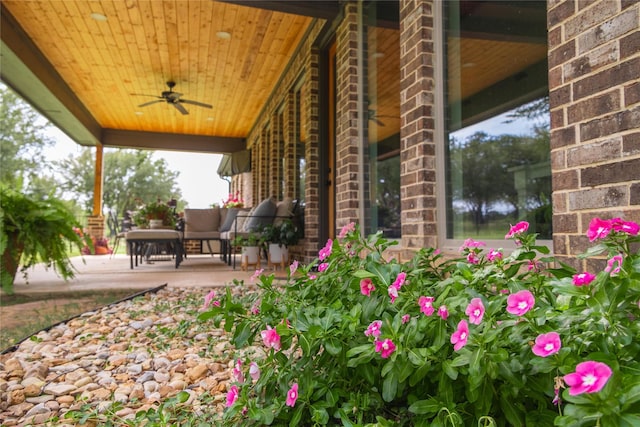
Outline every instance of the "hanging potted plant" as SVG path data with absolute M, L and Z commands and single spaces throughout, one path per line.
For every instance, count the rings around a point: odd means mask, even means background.
M 268 266 L 276 268 L 278 264 L 284 268 L 289 262 L 289 247 L 298 243 L 300 236 L 299 230 L 292 220 L 286 219 L 279 224 L 275 224 L 267 225 L 263 230 L 262 234 L 263 238 L 268 244 Z
M 19 269 L 26 277 L 29 268 L 38 263 L 43 263 L 48 267 L 53 267 L 57 274 L 66 280 L 74 277 L 74 267 L 69 260 L 71 247 L 75 246 L 80 250 L 85 242 L 91 245 L 91 240 L 77 233 L 80 225 L 61 200 L 53 198 L 38 200 L 0 185 L 0 252 L 1 256 L 0 273 L 2 290 L 10 295 L 13 291 L 14 278 Z
M 241 248 L 241 270 L 247 270 L 249 266 L 255 266 L 255 268 L 259 268 L 261 261 L 260 256 L 261 240 L 259 235 L 250 232 L 250 233 L 237 236 L 232 240 L 232 246 Z

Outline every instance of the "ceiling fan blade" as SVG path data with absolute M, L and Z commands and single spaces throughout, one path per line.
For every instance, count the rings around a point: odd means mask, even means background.
M 182 99 L 177 102 L 184 103 L 194 105 L 206 108 L 212 108 L 212 105 L 196 101 Z
M 136 93 L 132 93 L 129 95 L 134 96 L 142 96 L 158 98 L 162 98 L 161 96 L 146 94 Z
M 164 100 L 163 99 L 159 99 L 157 100 L 151 101 L 138 105 L 138 107 L 143 107 L 157 103 L 164 102 Z
M 185 115 L 189 114 L 187 110 L 178 102 L 171 102 L 172 105 L 179 111 L 184 115 Z
M 385 125 L 383 122 L 376 118 L 371 119 L 378 125 L 382 127 L 386 126 Z

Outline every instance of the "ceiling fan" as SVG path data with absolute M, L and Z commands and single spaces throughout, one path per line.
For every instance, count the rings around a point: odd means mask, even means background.
M 169 91 L 162 91 L 161 96 L 141 94 L 131 94 L 135 96 L 152 96 L 159 99 L 140 104 L 138 107 L 146 107 L 146 106 L 161 102 L 165 102 L 174 106 L 178 111 L 184 115 L 190 114 L 182 104 L 187 104 L 194 105 L 206 108 L 212 108 L 212 105 L 196 101 L 179 98 L 184 94 L 173 91 L 173 87 L 177 84 L 171 80 L 166 83 L 169 88 Z

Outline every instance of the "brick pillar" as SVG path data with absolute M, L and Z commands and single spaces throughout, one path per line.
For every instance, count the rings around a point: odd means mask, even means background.
M 101 215 L 92 215 L 87 218 L 87 233 L 93 238 L 97 239 L 105 237 L 105 217 Z
M 336 172 L 335 176 L 336 210 L 336 225 L 339 227 L 353 221 L 357 222 L 363 220 L 359 218 L 359 173 L 363 173 L 358 160 L 361 141 L 357 127 L 359 106 L 358 101 L 358 59 L 357 6 L 353 1 L 345 5 L 344 18 L 336 32 L 336 114 L 337 118 L 336 127 Z M 366 82 L 366 75 L 361 79 Z
M 436 202 L 436 172 L 434 132 L 434 83 L 433 0 L 400 0 L 401 101 L 401 201 L 402 247 L 408 248 L 437 247 Z M 444 226 L 444 217 L 441 221 Z
M 598 266 L 582 265 L 576 256 L 591 246 L 585 234 L 591 220 L 595 217 L 609 218 L 622 217 L 627 220 L 640 222 L 640 36 L 639 28 L 640 2 L 624 0 L 599 0 L 584 2 L 554 0 L 549 2 L 548 11 L 549 45 L 549 80 L 551 123 L 551 164 L 552 168 L 554 251 L 559 260 L 573 265 L 577 268 L 600 268 L 602 261 L 596 261 Z

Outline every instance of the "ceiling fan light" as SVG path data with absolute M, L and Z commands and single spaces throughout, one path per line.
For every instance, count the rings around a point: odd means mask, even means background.
M 227 40 L 231 38 L 231 34 L 229 32 L 223 31 L 218 31 L 216 34 L 217 38 L 225 40 Z

